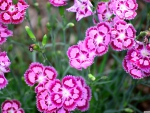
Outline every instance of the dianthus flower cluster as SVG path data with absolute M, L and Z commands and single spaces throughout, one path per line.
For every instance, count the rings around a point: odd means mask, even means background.
M 21 107 L 21 103 L 17 100 L 6 100 L 2 103 L 1 108 L 1 113 L 25 113 L 23 109 Z
M 122 18 L 116 14 L 114 10 L 114 5 L 116 8 L 119 3 L 123 7 L 130 7 L 126 4 L 129 3 L 126 1 L 116 0 L 116 2 L 112 1 L 106 2 L 99 2 L 97 6 L 97 10 L 98 18 L 100 22 L 93 26 L 87 29 L 86 33 L 85 38 L 83 41 L 79 41 L 78 44 L 79 45 L 74 45 L 70 47 L 69 48 L 67 52 L 67 53 L 71 67 L 75 68 L 79 70 L 85 69 L 93 63 L 94 57 L 103 55 L 108 52 L 109 46 L 110 45 L 111 46 L 113 50 L 120 51 L 130 49 L 134 44 L 135 43 L 136 31 L 132 24 L 126 22 L 124 19 L 128 18 Z M 137 4 L 135 2 L 131 0 L 130 2 L 136 4 L 132 4 L 137 8 Z M 129 11 L 129 8 L 126 8 L 126 10 L 128 9 Z M 134 12 L 135 12 L 135 10 L 131 10 Z M 115 9 L 118 10 L 118 8 Z M 132 16 L 133 18 L 135 17 L 133 16 Z
M 5 78 L 4 74 L 10 72 L 10 71 L 9 67 L 11 63 L 6 53 L 7 52 L 0 52 L 0 89 L 3 89 L 5 86 L 6 88 L 6 86 L 8 83 L 7 79 Z
M 42 64 L 38 63 L 32 63 L 27 70 L 24 75 L 25 79 L 25 82 L 30 86 L 34 86 L 32 85 L 37 84 L 36 88 L 35 86 L 35 91 L 37 95 L 36 98 L 36 104 L 39 111 L 45 113 L 50 112 L 50 113 L 54 112 L 61 113 L 70 113 L 70 111 L 72 111 L 76 109 L 83 111 L 85 111 L 87 110 L 89 106 L 89 102 L 91 98 L 91 92 L 89 87 L 86 83 L 84 79 L 82 77 L 69 75 L 65 76 L 61 81 L 58 79 L 56 79 L 57 75 L 57 72 L 53 67 L 49 66 L 43 66 Z
M 30 6 L 23 0 L 18 0 L 18 3 L 17 4 L 13 4 L 12 0 L 0 0 L 0 45 L 4 43 L 5 41 L 6 43 L 7 37 L 9 37 L 13 35 L 12 31 L 8 30 L 7 26 L 5 25 L 2 24 L 18 24 L 22 22 L 23 22 L 23 21 L 25 17 L 25 13 L 26 9 Z
M 28 7 L 27 3 L 23 0 L 19 0 L 17 4 L 13 4 L 12 1 L 13 0 L 0 0 L 0 45 L 1 45 L 6 42 L 7 38 L 11 36 L 13 36 L 13 32 L 9 30 L 8 29 L 7 25 L 3 25 L 6 24 L 18 24 L 22 22 L 24 20 L 25 16 L 25 12 Z M 7 79 L 5 78 L 4 73 L 8 73 L 10 71 L 9 67 L 11 63 L 6 53 L 7 52 L 0 52 L 0 89 L 5 88 L 8 83 Z

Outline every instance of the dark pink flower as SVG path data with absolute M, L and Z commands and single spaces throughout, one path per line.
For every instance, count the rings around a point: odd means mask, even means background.
M 0 21 L 5 24 L 12 24 L 10 23 L 14 24 L 18 24 L 22 22 L 24 20 L 25 16 L 25 13 L 26 9 L 30 6 L 23 0 L 19 0 L 17 4 L 15 6 L 12 2 L 12 0 L 3 0 L 5 1 L 0 1 L 1 8 L 0 6 L 0 8 L 2 11 L 0 14 Z
M 135 11 L 137 10 L 138 4 L 137 5 L 136 0 L 111 0 L 110 5 L 111 3 L 110 8 L 112 11 L 113 9 L 113 13 L 122 19 L 126 19 L 129 20 L 134 19 L 137 14 Z
M 5 41 L 6 43 L 7 37 L 9 37 L 13 35 L 13 32 L 9 30 L 8 29 L 6 26 L 1 23 L 0 24 L 0 45 L 4 43 Z
M 11 63 L 8 57 L 6 52 L 0 52 L 0 74 L 7 73 L 10 71 L 9 67 Z
M 94 50 L 97 56 L 101 56 L 107 52 L 108 50 L 109 45 L 110 41 L 110 29 L 111 31 L 109 24 L 105 22 L 100 22 L 102 23 L 97 24 L 97 26 L 92 27 L 88 29 L 87 28 L 85 41 L 87 49 L 92 50 Z
M 52 5 L 56 7 L 63 6 L 67 4 L 67 0 L 49 0 L 49 1 Z
M 111 43 L 110 43 L 112 48 L 117 51 L 121 51 L 127 49 L 129 49 L 134 45 L 135 41 L 134 42 L 136 35 L 136 31 L 134 27 L 130 24 L 128 24 L 124 21 L 117 21 L 119 22 L 115 23 L 114 28 L 112 28 L 111 33 Z
M 8 83 L 7 79 L 5 78 L 4 74 L 0 74 L 0 90 L 6 87 Z
M 67 11 L 72 12 L 76 12 L 76 20 L 78 21 L 85 17 L 87 17 L 93 15 L 93 13 L 91 7 L 93 7 L 90 1 L 91 0 L 74 0 L 74 5 L 71 7 L 67 9 Z
M 134 47 L 132 49 L 128 50 L 127 56 L 125 58 L 123 62 L 123 66 L 127 73 L 128 73 L 135 79 L 140 79 L 144 77 L 150 76 L 150 51 L 148 50 L 147 49 L 145 44 L 144 46 L 144 43 L 137 41 L 136 42 L 136 43 Z
M 24 75 L 26 83 L 30 86 L 32 86 L 36 83 L 41 84 L 47 84 L 45 83 L 51 81 L 55 79 L 57 75 L 57 71 L 52 67 L 48 66 L 43 66 L 42 64 L 38 63 L 32 63 L 29 67 L 29 68 L 25 73 Z
M 1 108 L 1 112 L 4 113 L 26 113 L 24 111 L 21 107 L 21 105 L 19 101 L 17 100 L 6 100 L 2 103 Z

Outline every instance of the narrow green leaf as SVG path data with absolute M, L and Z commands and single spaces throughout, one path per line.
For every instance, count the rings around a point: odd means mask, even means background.
M 103 82 L 97 82 L 93 84 L 95 85 L 99 85 L 106 84 L 114 81 L 105 81 Z

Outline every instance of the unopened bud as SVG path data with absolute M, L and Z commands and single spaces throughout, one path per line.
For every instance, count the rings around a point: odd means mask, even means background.
M 88 74 L 89 79 L 92 79 L 90 80 L 95 81 L 96 78 L 91 74 Z
M 74 23 L 71 23 L 71 22 L 67 24 L 67 28 L 72 27 L 74 27 Z
M 34 6 L 38 7 L 39 5 L 37 2 L 33 4 L 35 5 Z

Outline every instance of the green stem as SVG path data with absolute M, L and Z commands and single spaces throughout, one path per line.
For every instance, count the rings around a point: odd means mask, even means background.
M 43 51 L 42 53 L 41 53 L 45 63 L 46 61 L 48 65 L 52 66 L 52 65 L 47 58 L 47 57 Z

